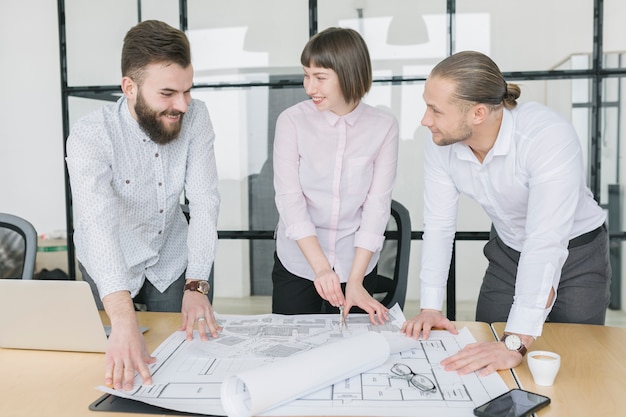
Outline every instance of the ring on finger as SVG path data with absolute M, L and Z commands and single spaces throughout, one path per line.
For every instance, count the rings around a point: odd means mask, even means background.
M 197 320 L 197 321 L 201 322 L 199 321 L 206 321 L 206 318 L 204 317 L 198 317 Z

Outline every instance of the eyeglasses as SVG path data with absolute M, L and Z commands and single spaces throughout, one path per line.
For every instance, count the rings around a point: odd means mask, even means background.
M 395 363 L 391 368 L 391 372 L 397 375 L 406 379 L 414 386 L 420 390 L 424 392 L 436 392 L 436 386 L 434 382 L 426 376 L 413 372 L 411 368 L 407 365 L 400 363 Z

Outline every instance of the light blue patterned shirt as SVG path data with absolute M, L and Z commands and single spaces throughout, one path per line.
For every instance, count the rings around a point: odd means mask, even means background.
M 204 102 L 193 100 L 183 118 L 183 124 L 180 137 L 166 145 L 159 145 L 150 140 L 130 113 L 126 98 L 122 97 L 117 103 L 105 106 L 79 120 L 73 127 L 67 142 L 67 162 L 72 192 L 75 229 L 74 240 L 77 256 L 97 285 L 101 299 L 113 292 L 127 289 L 134 298 L 147 278 L 158 290 L 163 291 L 187 269 L 186 278 L 208 279 L 215 254 L 217 242 L 217 220 L 220 201 L 214 147 L 215 134 Z M 180 206 L 182 191 L 189 200 L 191 219 L 188 227 Z

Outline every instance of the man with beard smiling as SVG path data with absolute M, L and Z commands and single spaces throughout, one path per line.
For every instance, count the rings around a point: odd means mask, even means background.
M 135 302 L 145 304 L 149 311 L 182 311 L 182 328 L 191 340 L 196 323 L 201 338 L 208 341 L 208 333 L 217 338 L 219 329 L 208 298 L 208 282 L 217 244 L 217 219 L 219 207 L 218 181 L 214 151 L 214 130 L 205 104 L 190 97 L 193 75 L 189 42 L 184 33 L 162 22 L 152 20 L 139 23 L 126 34 L 122 51 L 122 97 L 114 104 L 105 106 L 79 120 L 73 127 L 67 142 L 67 164 L 71 183 L 75 224 L 74 242 L 83 279 L 90 283 L 98 306 L 108 314 L 112 327 L 106 351 L 105 384 L 118 389 L 132 389 L 135 372 L 140 374 L 145 384 L 152 384 L 148 365 L 156 360 L 147 352 L 135 312 Z M 179 203 L 183 191 L 188 199 L 191 217 L 188 225 Z

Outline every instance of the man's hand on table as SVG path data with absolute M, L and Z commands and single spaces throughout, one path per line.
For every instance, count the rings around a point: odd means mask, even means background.
M 183 296 L 182 311 L 182 324 L 180 330 L 185 331 L 187 340 L 192 340 L 193 336 L 193 332 L 196 322 L 198 329 L 201 340 L 208 340 L 207 328 L 212 337 L 218 337 L 218 333 L 223 329 L 218 324 L 214 314 L 213 309 L 206 295 L 193 291 L 185 291 Z
M 457 353 L 443 360 L 441 364 L 446 371 L 455 371 L 462 375 L 477 371 L 478 375 L 485 376 L 490 374 L 496 371 L 513 368 L 521 364 L 523 357 L 519 352 L 508 350 L 502 342 L 498 341 L 492 342 L 481 342 L 469 344 L 462 349 Z
M 508 350 L 502 341 L 472 343 L 466 346 L 457 353 L 443 360 L 441 364 L 446 371 L 455 371 L 462 375 L 477 371 L 479 375 L 484 376 L 500 370 L 513 368 L 521 364 L 523 357 L 519 352 Z M 404 323 L 401 332 L 417 340 L 421 335 L 424 340 L 428 339 L 433 328 L 438 328 L 447 330 L 454 334 L 459 334 L 454 325 L 439 310 L 423 309 L 418 315 Z M 527 349 L 535 339 L 530 336 L 519 335 Z
M 128 391 L 133 389 L 135 373 L 139 372 L 144 384 L 153 384 L 148 366 L 157 360 L 148 353 L 143 336 L 139 328 L 133 302 L 128 291 L 118 291 L 105 296 L 102 300 L 106 311 L 111 321 L 111 333 L 108 339 L 105 357 L 105 385 L 112 387 L 117 390 L 123 389 Z
M 449 320 L 438 310 L 426 309 L 422 309 L 418 315 L 406 321 L 401 328 L 401 332 L 414 339 L 418 339 L 421 333 L 424 340 L 428 339 L 430 332 L 433 328 L 439 328 L 447 330 L 454 334 L 459 334 L 453 323 Z
M 156 358 L 153 357 L 148 353 L 143 336 L 135 320 L 135 324 L 112 326 L 110 335 L 108 340 L 105 358 L 105 385 L 112 387 L 117 390 L 123 389 L 129 391 L 133 389 L 135 372 L 139 373 L 143 381 L 143 384 L 150 385 L 152 381 L 148 365 L 155 362 Z

